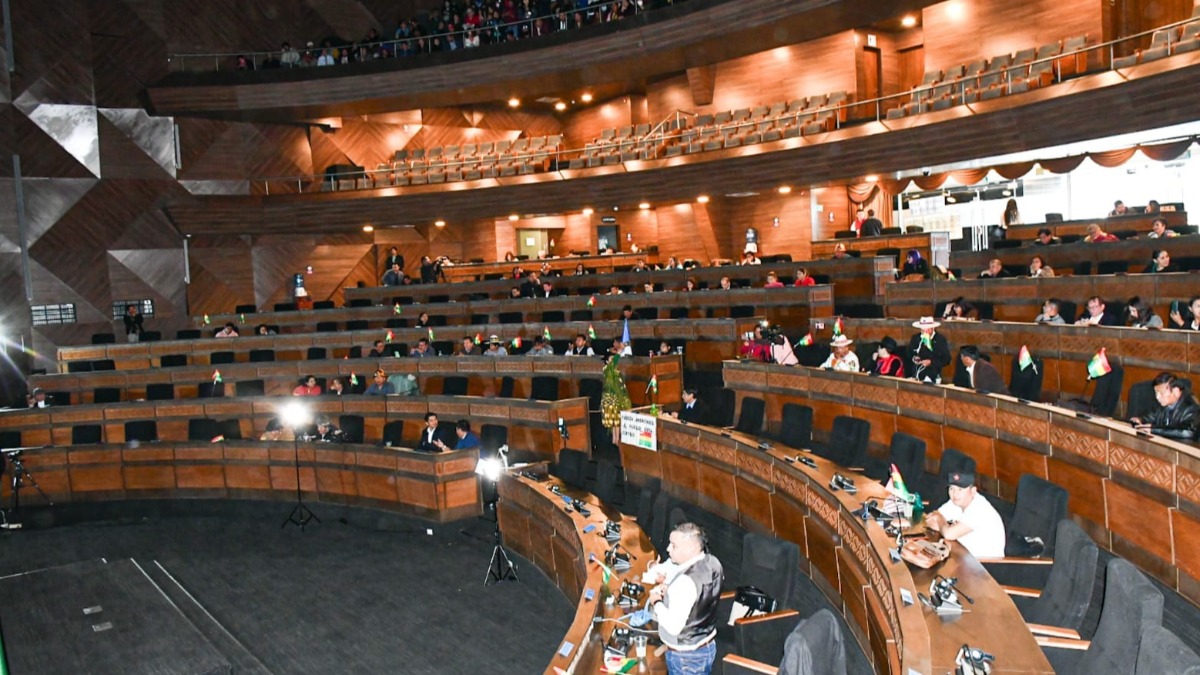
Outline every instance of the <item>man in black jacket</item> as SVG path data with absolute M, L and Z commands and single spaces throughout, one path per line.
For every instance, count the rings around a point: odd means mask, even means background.
M 1094 296 L 1089 298 L 1084 309 L 1081 314 L 1080 318 L 1076 321 L 1076 325 L 1122 326 L 1122 320 L 1114 313 L 1109 311 L 1104 300 L 1098 296 Z
M 960 359 L 967 372 L 967 385 L 971 388 L 982 393 L 995 393 L 1008 395 L 1009 392 L 1003 378 L 994 366 L 988 361 L 983 358 L 978 348 L 973 345 L 965 345 L 960 350 Z
M 526 281 L 520 287 L 521 296 L 527 298 L 536 298 L 543 295 L 542 283 L 539 278 L 539 274 L 536 270 L 528 272 Z
M 438 416 L 434 413 L 430 412 L 425 415 L 426 427 L 421 430 L 421 435 L 419 443 L 416 449 L 421 451 L 437 453 L 442 451 L 442 448 L 449 444 L 452 448 L 456 441 L 447 437 L 439 429 Z
M 1164 371 L 1153 380 L 1155 395 L 1160 407 L 1140 418 L 1135 417 L 1130 420 L 1138 430 L 1177 440 L 1191 441 L 1196 438 L 1198 421 L 1200 423 L 1200 406 L 1192 394 L 1189 381 Z
M 923 317 L 912 325 L 920 331 L 910 339 L 909 350 L 912 360 L 911 376 L 920 381 L 930 383 L 940 383 L 943 369 L 952 359 L 948 342 L 944 336 L 935 331 L 941 325 L 931 317 Z
M 683 404 L 676 416 L 680 421 L 696 424 L 707 424 L 709 417 L 709 409 L 707 405 L 697 397 L 697 389 L 691 388 L 683 389 L 682 398 Z
M 390 247 L 389 255 L 385 262 L 385 269 L 392 269 L 394 265 L 398 266 L 402 271 L 405 266 L 405 260 L 403 256 L 399 254 L 397 247 Z

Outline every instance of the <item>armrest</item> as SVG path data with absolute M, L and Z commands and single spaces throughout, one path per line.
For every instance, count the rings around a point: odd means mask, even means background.
M 778 668 L 764 663 L 733 654 L 726 654 L 722 660 L 722 672 L 728 675 L 760 674 L 767 675 L 776 675 L 778 672 Z
M 1003 557 L 999 558 L 979 558 L 978 562 L 982 564 L 1003 564 L 1026 565 L 1053 565 L 1053 559 L 1041 558 L 1017 557 Z
M 740 618 L 735 620 L 735 626 L 744 626 L 758 624 L 785 618 L 793 618 L 799 616 L 799 611 L 792 609 L 787 609 L 766 614 L 749 617 Z
M 1080 640 L 1072 640 L 1053 637 L 1049 637 L 1034 635 L 1035 639 L 1039 646 L 1045 647 L 1085 651 L 1090 647 L 1090 641 Z
M 1026 623 L 1031 632 L 1037 635 L 1055 638 L 1062 638 L 1077 641 L 1081 641 L 1080 634 L 1076 631 L 1071 629 L 1042 624 Z
M 1041 597 L 1041 591 L 1034 589 L 1016 586 L 1001 585 L 1001 587 L 1008 595 L 1013 596 L 1036 598 Z

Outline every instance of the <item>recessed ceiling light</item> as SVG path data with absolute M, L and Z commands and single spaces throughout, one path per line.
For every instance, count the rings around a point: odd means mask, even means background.
M 555 104 L 555 110 L 561 112 L 567 110 L 567 105 L 564 101 L 560 101 Z
M 870 174 L 865 176 L 865 181 L 873 183 L 879 181 L 879 176 L 875 174 Z
M 916 16 L 911 15 L 907 15 L 903 17 L 901 22 L 903 27 L 907 28 L 911 28 L 915 26 L 917 22 Z
M 365 232 L 369 233 L 374 231 L 374 227 L 371 225 L 364 225 L 362 228 L 363 232 Z
M 778 188 L 778 193 L 781 194 L 789 194 L 792 190 L 790 186 L 782 186 Z
M 508 217 L 509 221 L 515 221 L 519 220 L 519 215 L 515 214 L 510 214 Z
M 698 196 L 697 201 L 698 202 L 702 204 L 708 203 L 711 199 L 706 195 L 702 195 Z
M 519 107 L 521 103 L 520 99 L 516 98 L 517 97 L 513 97 L 508 100 L 508 106 L 514 108 Z
M 447 223 L 443 220 L 438 220 L 434 222 L 435 226 L 440 228 L 445 226 Z
M 593 99 L 593 94 L 584 92 L 581 96 L 580 100 L 586 103 L 590 103 Z
M 589 208 L 584 208 L 582 211 L 582 215 L 586 216 L 590 216 L 593 215 L 594 211 L 592 208 L 588 207 Z
M 638 204 L 640 210 L 647 210 L 650 208 L 650 204 L 647 202 L 642 202 Z

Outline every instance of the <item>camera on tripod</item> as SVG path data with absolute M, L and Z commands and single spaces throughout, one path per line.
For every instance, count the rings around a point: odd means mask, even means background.
M 771 325 L 765 321 L 760 322 L 760 332 L 763 340 L 775 345 L 781 346 L 785 344 L 785 339 L 782 327 L 777 324 Z

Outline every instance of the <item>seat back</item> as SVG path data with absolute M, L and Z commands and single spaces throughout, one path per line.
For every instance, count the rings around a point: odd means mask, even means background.
M 201 335 L 201 331 L 198 329 L 184 329 L 176 331 L 176 340 L 189 340 L 200 339 Z
M 93 395 L 93 403 L 98 404 L 116 403 L 120 402 L 121 390 L 115 387 L 101 387 L 95 389 Z
M 743 539 L 741 573 L 739 585 L 755 586 L 776 600 L 781 608 L 791 605 L 797 590 L 800 555 L 799 547 L 794 542 L 749 532 Z
M 393 420 L 386 423 L 383 428 L 382 435 L 382 439 L 385 446 L 394 447 L 399 447 L 404 445 L 403 433 L 404 431 L 404 424 L 403 420 Z
M 1069 495 L 1066 489 L 1032 474 L 1022 474 L 1019 479 L 1014 513 L 1007 529 L 1006 555 L 1015 556 L 1025 555 L 1023 538 L 1028 537 L 1040 537 L 1044 544 L 1044 557 L 1054 558 L 1055 540 L 1058 522 L 1067 517 Z
M 513 377 L 507 375 L 502 377 L 498 396 L 502 398 L 512 398 L 514 393 L 515 381 Z
M 967 473 L 974 474 L 976 470 L 976 461 L 971 457 L 953 448 L 946 448 L 943 452 L 939 467 L 939 472 L 930 490 L 923 495 L 933 504 L 939 504 L 944 501 L 948 493 L 949 477 L 952 473 Z
M 126 442 L 136 441 L 141 442 L 152 442 L 158 440 L 156 420 L 135 420 L 126 422 L 124 426 Z
M 620 505 L 625 503 L 625 475 L 622 467 L 606 460 L 598 460 L 596 468 L 596 477 L 593 492 L 604 504 L 613 505 Z
M 72 427 L 72 445 L 91 444 L 97 444 L 101 443 L 101 426 L 94 424 L 87 424 L 85 425 L 79 425 Z
M 593 321 L 593 311 L 589 309 L 584 309 L 582 310 L 571 310 L 570 315 L 570 321 Z
M 468 378 L 463 376 L 448 376 L 443 379 L 442 395 L 451 396 L 463 396 L 467 395 L 468 385 Z
M 268 349 L 252 349 L 249 353 L 249 362 L 271 362 L 275 361 L 275 354 L 274 350 Z
M 492 424 L 483 424 L 480 430 L 481 450 L 483 455 L 491 457 L 495 457 L 498 453 L 500 447 L 507 444 L 508 436 L 508 429 L 504 426 Z
M 221 421 L 220 424 L 221 435 L 227 440 L 240 440 L 244 437 L 241 432 L 241 425 L 239 419 L 234 418 Z
M 1020 367 L 1019 355 L 1012 357 L 1011 371 L 1009 389 L 1012 395 L 1025 400 L 1036 402 L 1040 399 L 1044 376 L 1044 366 L 1041 357 L 1032 357 L 1032 364 L 1024 369 Z
M 894 432 L 890 444 L 889 455 L 891 463 L 896 465 L 906 486 L 911 490 L 917 490 L 923 481 L 925 472 L 926 441 L 903 432 Z
M 660 559 L 665 559 L 667 555 L 667 548 L 669 541 L 669 513 L 670 498 L 665 491 L 659 491 L 654 499 L 651 511 L 652 515 L 650 522 L 649 535 L 655 550 L 659 552 Z
M 338 422 L 339 429 L 342 431 L 345 442 L 354 443 L 362 443 L 365 441 L 364 436 L 365 432 L 364 417 L 360 415 L 339 415 Z
M 264 381 L 259 379 L 257 380 L 251 380 L 241 381 L 236 384 L 236 390 L 237 396 L 264 396 Z
M 1055 554 L 1048 578 L 1041 594 L 1023 613 L 1026 621 L 1078 630 L 1082 625 L 1090 607 L 1096 576 L 1096 570 L 1099 548 L 1080 527 L 1067 517 L 1057 523 Z
M 179 367 L 187 365 L 187 356 L 183 354 L 172 354 L 168 355 L 163 355 L 160 359 L 160 366 L 165 368 L 168 367 Z
M 235 362 L 235 354 L 231 351 L 220 351 L 210 353 L 210 364 L 216 365 L 221 364 L 229 364 Z
M 813 410 L 810 406 L 794 403 L 787 403 L 782 406 L 781 417 L 780 440 L 786 446 L 797 449 L 807 449 L 812 447 L 812 432 Z
M 580 489 L 587 489 L 586 483 L 587 465 L 590 458 L 582 451 L 565 448 L 560 451 L 555 468 L 555 474 L 569 486 Z
M 323 347 L 308 347 L 306 353 L 306 360 L 324 360 L 327 356 L 327 350 Z
M 765 403 L 763 399 L 755 397 L 744 397 L 741 404 L 741 408 L 735 428 L 739 433 L 755 436 L 759 435 L 762 431 Z
M 579 381 L 579 396 L 589 398 L 589 411 L 594 411 L 599 410 L 603 387 L 603 381 L 596 379 L 583 379 Z
M 1128 396 L 1125 413 L 1125 418 L 1142 417 L 1156 409 L 1158 405 L 1155 395 L 1153 381 L 1149 380 L 1132 384 Z
M 147 385 L 146 396 L 146 400 L 170 400 L 174 398 L 174 386 L 170 383 L 151 383 Z
M 1119 402 L 1124 373 L 1122 366 L 1110 357 L 1109 362 L 1112 369 L 1111 372 L 1095 380 L 1095 387 L 1091 402 L 1092 409 L 1096 414 L 1107 417 L 1112 417 Z
M 216 382 L 206 381 L 198 384 L 198 398 L 212 398 L 224 396 L 224 382 Z
M 829 440 L 824 450 L 816 453 L 846 468 L 855 467 L 861 467 L 866 456 L 867 447 L 871 427 L 869 422 L 847 416 L 838 416 L 834 419 Z
M 1148 627 L 1161 626 L 1164 599 L 1160 591 L 1139 571 L 1129 561 L 1114 557 L 1106 566 L 1104 598 L 1099 623 L 1088 648 L 1071 672 L 1089 675 L 1123 675 L 1134 672 L 1142 634 Z
M 524 322 L 524 316 L 522 312 L 501 312 L 498 316 L 498 323 L 503 324 L 519 324 Z
M 799 624 L 785 642 L 783 658 L 780 664 L 780 672 L 789 673 L 822 673 L 822 675 L 846 675 L 846 656 L 841 627 L 837 619 L 829 609 L 821 609 Z
M 1200 675 L 1200 657 L 1169 630 L 1161 626 L 1149 626 L 1143 632 L 1133 675 Z
M 188 423 L 188 440 L 197 441 L 210 441 L 217 436 L 221 434 L 220 425 L 217 421 L 209 418 L 199 418 L 197 419 L 190 419 Z
M 564 311 L 558 310 L 551 310 L 542 312 L 541 319 L 543 323 L 561 323 L 565 321 L 565 315 Z

